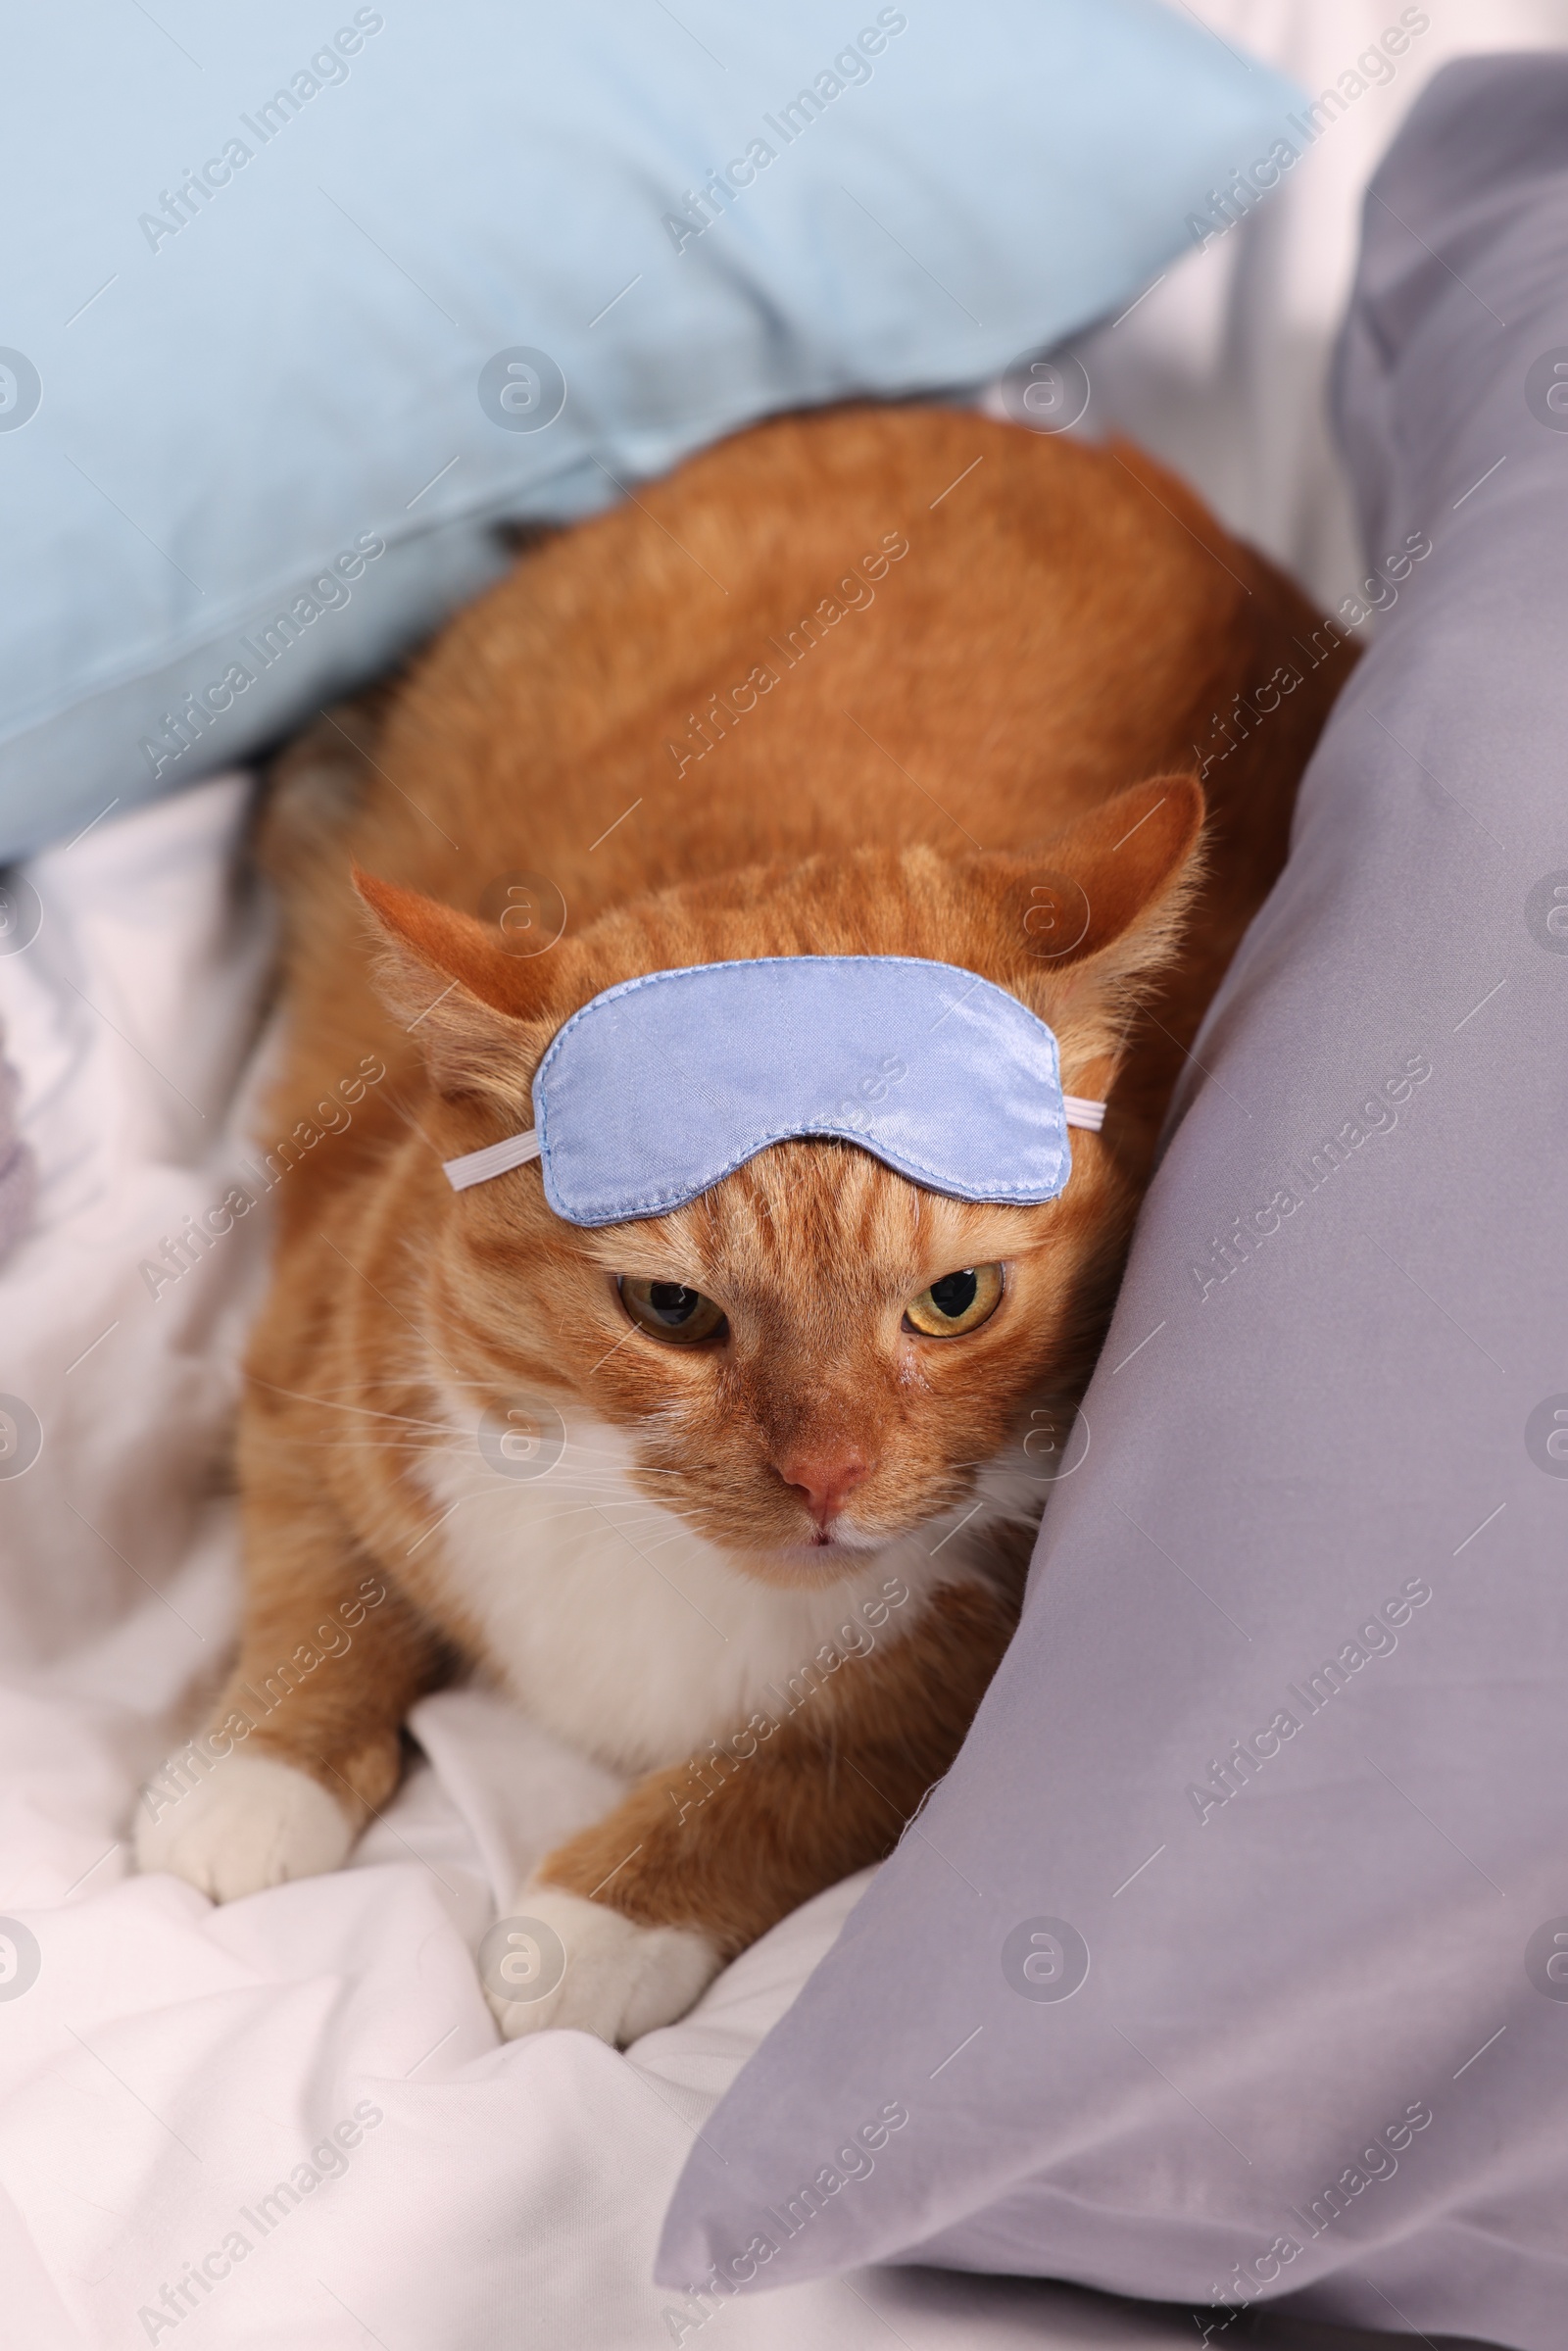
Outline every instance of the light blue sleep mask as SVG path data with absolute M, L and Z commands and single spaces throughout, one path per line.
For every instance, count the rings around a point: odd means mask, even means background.
M 855 1144 L 919 1185 L 969 1201 L 1036 1205 L 1057 1197 L 1070 1175 L 1069 1125 L 1099 1131 L 1105 1105 L 1062 1095 L 1056 1038 L 1017 998 L 975 974 L 944 963 L 902 956 L 785 956 L 704 964 L 637 977 L 603 992 L 564 1023 L 533 1078 L 534 1128 L 444 1164 L 455 1191 L 487 1181 L 539 1157 L 548 1203 L 563 1220 L 587 1228 L 661 1214 L 690 1201 L 770 1145 L 794 1137 L 833 1137 Z

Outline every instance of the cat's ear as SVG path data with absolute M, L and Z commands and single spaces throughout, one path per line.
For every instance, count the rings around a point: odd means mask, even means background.
M 510 956 L 496 942 L 490 929 L 476 918 L 355 867 L 353 882 L 375 926 L 375 982 L 382 1001 L 420 1045 L 434 1084 L 446 1095 L 487 1094 L 523 1112 L 529 1108 L 532 1072 L 558 1022 L 543 1012 L 551 975 L 537 968 L 545 958 Z
M 985 884 L 1001 922 L 1002 955 L 1023 979 L 1066 974 L 1125 985 L 1164 964 L 1177 951 L 1183 918 L 1201 872 L 1202 791 L 1191 775 L 1170 775 L 1132 787 L 1094 808 L 1035 853 L 984 853 L 966 863 Z
M 1179 951 L 1185 914 L 1202 872 L 1203 796 L 1195 778 L 1176 774 L 1141 784 L 1099 806 L 1037 852 L 984 854 L 966 861 L 987 895 L 987 960 L 977 965 L 1018 996 L 1052 1026 L 1057 1036 L 1067 1090 L 1100 1098 L 1108 1092 L 1122 1058 L 1132 1015 L 1145 986 Z

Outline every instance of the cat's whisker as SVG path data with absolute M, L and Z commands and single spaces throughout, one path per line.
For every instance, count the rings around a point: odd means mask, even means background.
M 442 1428 L 440 1423 L 364 1406 L 356 1406 L 339 1403 L 330 1398 L 283 1388 L 262 1378 L 253 1372 L 247 1376 L 252 1384 L 294 1401 L 318 1405 L 330 1410 L 361 1413 L 368 1417 L 401 1422 L 405 1425 L 434 1430 Z
M 384 1431 L 335 1423 L 318 1424 L 323 1434 L 302 1434 L 297 1427 L 252 1423 L 248 1442 L 275 1444 L 288 1447 L 392 1445 L 415 1451 L 462 1451 L 464 1441 L 451 1431 L 405 1422 L 391 1418 Z
M 376 1370 L 358 1379 L 324 1387 L 318 1392 L 313 1392 L 313 1400 L 318 1396 L 326 1399 L 383 1392 L 391 1380 L 393 1384 L 415 1388 L 424 1384 L 412 1372 L 402 1374 L 393 1366 Z M 258 1380 L 259 1385 L 270 1385 Z M 279 1391 L 286 1394 L 295 1392 Z
M 356 1420 L 345 1425 L 337 1420 L 313 1421 L 313 1434 L 301 1434 L 298 1422 L 280 1422 L 276 1427 L 256 1419 L 248 1431 L 253 1444 L 271 1442 L 304 1445 L 352 1445 L 383 1437 L 388 1444 L 421 1444 L 431 1450 L 447 1445 L 461 1445 L 461 1432 L 447 1429 L 434 1420 L 405 1420 L 400 1412 L 370 1417 L 383 1423 L 383 1427 L 364 1427 Z
M 423 1445 L 411 1439 L 364 1437 L 348 1434 L 339 1437 L 300 1438 L 284 1432 L 259 1434 L 252 1442 L 270 1443 L 291 1451 L 318 1449 L 335 1453 L 362 1452 L 385 1455 L 403 1454 L 411 1459 L 446 1458 L 458 1460 L 469 1449 L 455 1443 L 445 1444 L 438 1440 Z
M 611 1509 L 626 1506 L 616 1502 L 614 1494 L 589 1486 L 575 1486 L 550 1469 L 537 1479 L 503 1479 L 500 1486 L 509 1486 L 516 1493 L 521 1508 L 523 1495 L 551 1495 L 576 1509 Z M 667 1525 L 667 1504 L 661 1503 L 654 1513 L 646 1504 L 634 1519 L 626 1519 L 625 1524 L 658 1528 Z M 489 1480 L 500 1475 L 485 1464 Z
M 613 1452 L 584 1446 L 569 1436 L 564 1458 L 585 1474 L 601 1476 L 613 1483 L 624 1484 L 636 1477 L 647 1476 L 675 1478 L 687 1475 L 684 1471 L 655 1467 L 635 1460 L 628 1462 L 618 1459 Z
M 653 1542 L 652 1548 L 663 1547 L 672 1542 L 691 1539 L 694 1530 L 677 1518 L 673 1526 L 669 1523 L 672 1514 L 662 1506 L 658 1517 L 632 1520 L 626 1523 L 644 1525 L 658 1530 L 657 1540 Z

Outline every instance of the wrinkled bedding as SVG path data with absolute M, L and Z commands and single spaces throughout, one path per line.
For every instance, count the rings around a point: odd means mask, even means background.
M 114 811 L 26 869 L 42 922 L 24 953 L 0 953 L 0 1015 L 37 1191 L 33 1224 L 0 1271 L 0 2345 L 382 2345 L 389 2351 L 514 2342 L 626 2347 L 697 2339 L 732 2346 L 1132 2345 L 1194 2340 L 1190 2319 L 1044 2286 L 915 2272 L 867 2273 L 704 2310 L 650 2282 L 660 2220 L 694 2131 L 834 1937 L 864 1881 L 836 1887 L 785 1922 L 718 1980 L 690 2018 L 620 2056 L 577 2033 L 498 2045 L 470 1954 L 534 1855 L 604 1807 L 616 1783 L 477 1690 L 428 1699 L 412 1722 L 422 1759 L 345 1871 L 216 1910 L 182 1883 L 134 1875 L 125 1838 L 137 1783 L 195 1727 L 237 1623 L 237 1551 L 225 1449 L 243 1333 L 267 1274 L 266 1207 L 239 1220 L 172 1282 L 143 1271 L 231 1182 L 267 1061 L 270 908 L 244 866 L 250 780 L 230 775 L 121 820 Z M 1320 383 L 1351 263 L 1358 190 L 1424 77 L 1457 49 L 1564 41 L 1561 8 L 1469 2 L 1418 38 L 1390 84 L 1369 87 L 1298 168 L 1263 217 L 1195 252 L 1123 319 L 1078 346 L 1095 391 L 1092 421 L 1134 431 L 1331 606 L 1353 591 L 1358 565 L 1346 492 L 1319 417 Z M 1211 0 L 1204 21 L 1318 87 L 1348 68 L 1395 10 Z

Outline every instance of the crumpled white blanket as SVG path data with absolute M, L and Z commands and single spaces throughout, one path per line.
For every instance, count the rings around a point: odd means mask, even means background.
M 270 909 L 243 870 L 248 781 L 228 777 L 122 820 L 114 813 L 27 869 L 44 920 L 23 953 L 0 953 L 0 1017 L 39 1178 L 35 1225 L 0 1275 L 0 2343 L 25 2351 L 148 2344 L 452 2351 L 697 2342 L 723 2350 L 1166 2343 L 1195 2340 L 1188 2322 L 1044 2285 L 909 2273 L 865 2274 L 730 2304 L 683 2300 L 648 2282 L 661 2215 L 693 2131 L 826 1947 L 860 1887 L 855 1880 L 800 1910 L 721 1977 L 689 2019 L 619 2055 L 576 2033 L 498 2044 L 470 1953 L 534 1856 L 604 1806 L 615 1783 L 481 1691 L 448 1692 L 421 1705 L 413 1723 L 424 1757 L 346 1870 L 216 1910 L 185 1885 L 132 1873 L 125 1838 L 138 1781 L 194 1727 L 235 1629 L 239 1584 L 225 1455 L 240 1345 L 266 1271 L 266 1214 L 254 1213 L 156 1297 L 139 1266 L 229 1184 L 264 1054 Z M 1568 39 L 1562 0 L 1472 0 L 1437 11 L 1387 87 L 1369 87 L 1296 169 L 1263 220 L 1179 265 L 1129 318 L 1083 343 L 1101 417 L 1136 432 L 1330 603 L 1354 585 L 1348 509 L 1315 407 L 1351 259 L 1358 189 L 1424 76 L 1455 50 Z M 1399 14 L 1381 0 L 1208 0 L 1205 22 L 1322 88 Z

